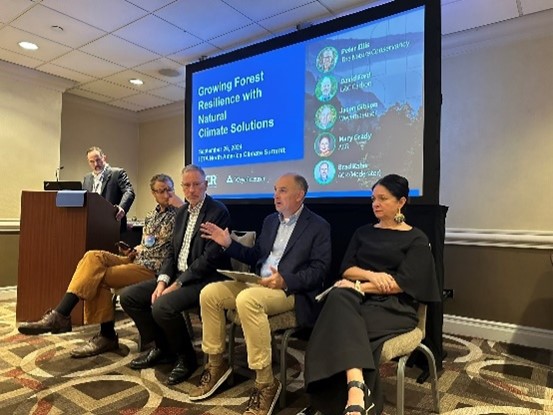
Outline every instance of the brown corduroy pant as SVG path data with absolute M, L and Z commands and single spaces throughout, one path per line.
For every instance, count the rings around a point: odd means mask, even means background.
M 112 301 L 113 294 L 111 289 L 119 289 L 154 277 L 155 273 L 144 266 L 133 263 L 128 257 L 113 254 L 107 251 L 94 250 L 86 252 L 79 262 L 66 292 L 75 294 L 84 301 L 84 324 L 96 324 L 114 320 L 114 309 Z

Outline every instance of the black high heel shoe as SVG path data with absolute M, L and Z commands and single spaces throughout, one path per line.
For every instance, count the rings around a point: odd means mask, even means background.
M 347 382 L 347 387 L 348 393 L 351 388 L 357 388 L 363 391 L 364 395 L 364 406 L 356 405 L 357 404 L 346 406 L 342 414 L 345 415 L 349 413 L 353 413 L 357 412 L 363 415 L 368 415 L 370 410 L 375 406 L 370 400 L 370 391 L 364 383 L 359 381 L 354 381 Z

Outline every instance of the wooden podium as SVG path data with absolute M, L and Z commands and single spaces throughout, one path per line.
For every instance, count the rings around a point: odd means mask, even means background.
M 87 250 L 100 249 L 114 252 L 116 243 L 119 238 L 119 222 L 115 221 L 115 208 L 102 197 L 94 192 L 78 195 L 81 199 L 80 206 L 70 207 L 57 207 L 57 191 L 22 191 L 21 210 L 16 315 L 16 322 L 39 320 L 47 309 L 56 307 L 65 292 L 79 261 Z M 71 316 L 73 325 L 83 325 L 83 306 L 81 302 L 74 310 Z

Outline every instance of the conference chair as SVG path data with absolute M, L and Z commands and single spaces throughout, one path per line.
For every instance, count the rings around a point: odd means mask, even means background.
M 233 230 L 230 235 L 231 239 L 247 247 L 252 247 L 255 245 L 256 237 L 256 231 L 243 231 Z M 231 267 L 233 271 L 249 272 L 251 271 L 250 266 L 231 257 Z
M 404 415 L 405 369 L 406 363 L 409 356 L 413 351 L 418 350 L 426 357 L 430 371 L 431 383 L 431 388 L 433 396 L 434 409 L 436 413 L 440 414 L 439 399 L 439 392 L 437 386 L 438 379 L 437 376 L 436 362 L 432 351 L 425 345 L 422 342 L 425 336 L 426 313 L 427 307 L 425 304 L 419 304 L 418 313 L 419 322 L 416 328 L 406 333 L 394 337 L 385 341 L 382 350 L 380 360 L 380 364 L 399 358 L 397 365 L 397 377 L 396 394 L 397 398 L 396 405 L 396 415 Z

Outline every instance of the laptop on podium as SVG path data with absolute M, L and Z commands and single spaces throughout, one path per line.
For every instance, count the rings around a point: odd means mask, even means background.
M 44 190 L 57 190 L 55 191 L 64 190 L 82 190 L 82 183 L 79 181 L 44 181 Z

